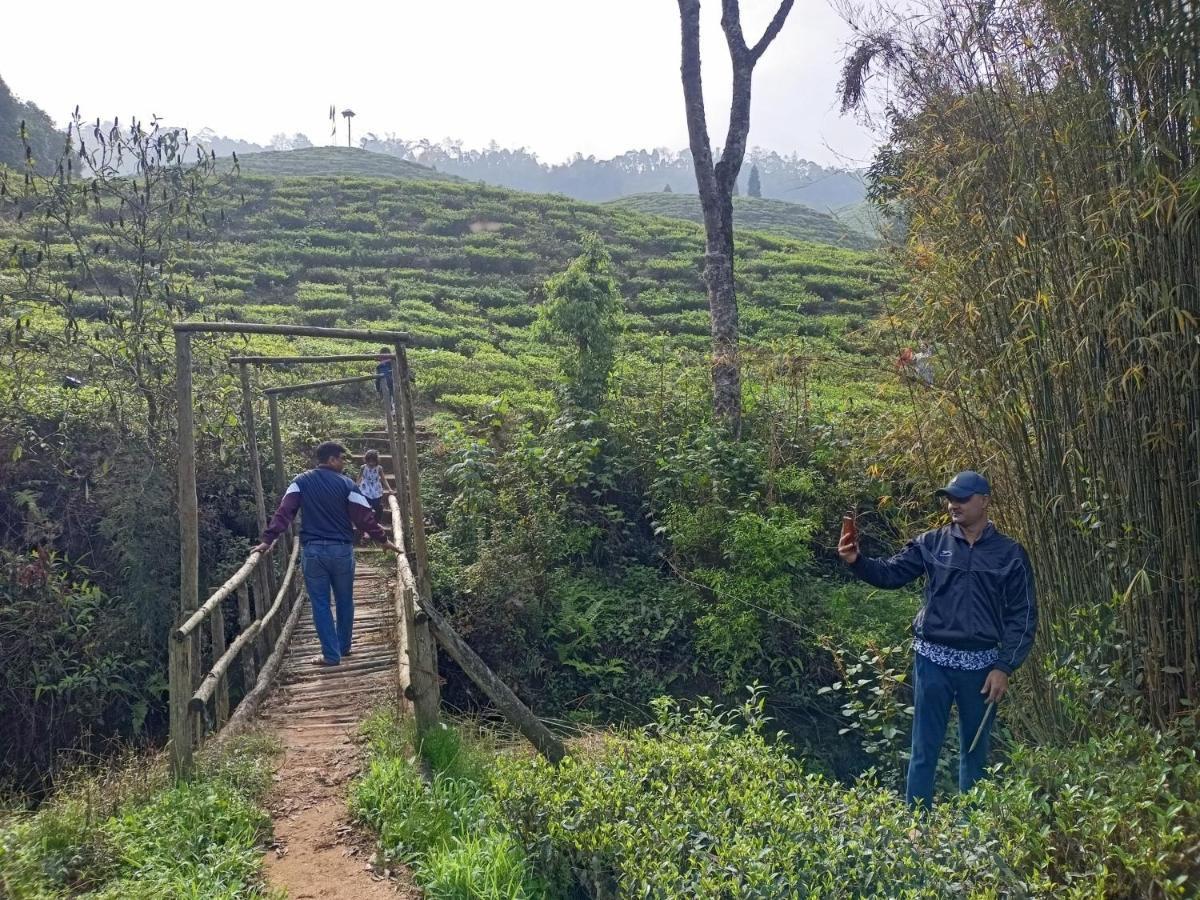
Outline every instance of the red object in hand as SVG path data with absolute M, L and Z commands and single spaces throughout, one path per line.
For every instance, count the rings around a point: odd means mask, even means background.
M 855 514 L 851 511 L 843 515 L 842 524 L 841 537 L 839 543 L 844 542 L 848 537 L 857 547 L 858 539 L 858 534 Z

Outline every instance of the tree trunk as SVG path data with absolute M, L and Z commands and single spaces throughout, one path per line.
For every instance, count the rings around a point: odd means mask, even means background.
M 732 197 L 734 185 L 744 159 L 749 125 L 752 74 L 755 64 L 783 26 L 794 0 L 783 0 L 760 40 L 752 48 L 747 46 L 741 30 L 739 0 L 722 0 L 722 28 L 726 36 L 733 68 L 733 89 L 728 132 L 720 160 L 714 165 L 706 121 L 703 96 L 699 42 L 700 0 L 678 0 L 681 19 L 682 54 L 681 73 L 690 143 L 706 233 L 706 248 L 704 274 L 709 301 L 713 350 L 712 374 L 714 415 L 737 440 L 741 435 L 741 394 L 738 315 L 734 276 Z

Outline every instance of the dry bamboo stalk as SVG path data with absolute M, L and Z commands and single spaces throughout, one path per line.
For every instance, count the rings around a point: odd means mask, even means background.
M 194 712 L 201 712 L 216 689 L 218 681 L 223 678 L 233 660 L 261 633 L 262 622 L 256 621 L 233 641 L 201 681 L 200 686 L 189 701 L 189 707 Z
M 289 643 L 304 606 L 302 593 L 301 598 L 294 606 L 284 626 L 281 636 L 269 658 L 265 661 L 254 687 L 244 697 L 218 737 L 222 738 L 238 733 L 253 719 L 262 700 L 268 692 L 287 652 Z
M 421 609 L 438 641 L 466 673 L 489 697 L 499 710 L 533 745 L 538 751 L 553 763 L 559 762 L 566 754 L 565 747 L 484 662 L 430 604 L 422 603 Z

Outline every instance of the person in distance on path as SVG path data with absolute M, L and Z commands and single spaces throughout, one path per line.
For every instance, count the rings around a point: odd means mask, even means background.
M 838 554 L 857 577 L 879 588 L 899 588 L 925 575 L 923 603 L 912 625 L 914 652 L 914 720 L 906 799 L 911 806 L 932 806 L 936 768 L 952 705 L 958 706 L 960 751 L 959 788 L 965 793 L 984 775 L 994 711 L 991 707 L 1005 695 L 1010 677 L 1028 655 L 1036 633 L 1037 611 L 1033 570 L 1023 546 L 999 532 L 989 520 L 990 486 L 986 478 L 974 471 L 963 471 L 936 493 L 946 501 L 952 524 L 920 534 L 890 559 L 874 559 L 861 556 L 855 535 L 845 535 L 839 543 Z M 968 750 L 979 734 L 974 750 Z
M 393 352 L 386 347 L 381 347 L 378 355 L 375 379 L 375 386 L 378 394 L 392 399 L 394 395 L 393 362 L 394 364 Z
M 336 442 L 326 440 L 316 448 L 316 467 L 296 476 L 287 489 L 272 519 L 254 550 L 265 553 L 278 537 L 285 532 L 299 511 L 303 510 L 300 532 L 302 568 L 322 655 L 312 661 L 319 665 L 335 666 L 351 652 L 354 610 L 353 587 L 355 565 L 353 551 L 355 531 L 360 531 L 394 552 L 401 552 L 388 538 L 377 520 L 370 504 L 351 479 L 343 474 L 345 448 Z M 336 607 L 336 625 L 331 608 L 331 589 Z

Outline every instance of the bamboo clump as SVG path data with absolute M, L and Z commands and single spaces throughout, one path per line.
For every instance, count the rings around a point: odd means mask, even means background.
M 1064 737 L 1088 726 L 1066 708 L 1064 672 L 1080 663 L 1137 687 L 1149 718 L 1161 724 L 1200 705 L 1200 203 L 1196 107 L 1200 92 L 1200 25 L 1195 4 L 1169 2 L 1024 0 L 977 5 L 931 0 L 863 28 L 861 45 L 847 64 L 843 98 L 850 107 L 862 101 L 871 64 L 885 66 L 896 101 L 891 144 L 875 184 L 908 231 L 903 256 L 913 280 L 892 320 L 915 338 L 935 340 L 942 372 L 929 398 L 930 419 L 954 463 L 992 471 L 1007 526 L 1025 542 L 1036 567 L 1043 618 L 1038 649 L 1046 665 L 1028 667 L 1037 702 L 1026 710 L 1030 725 Z

